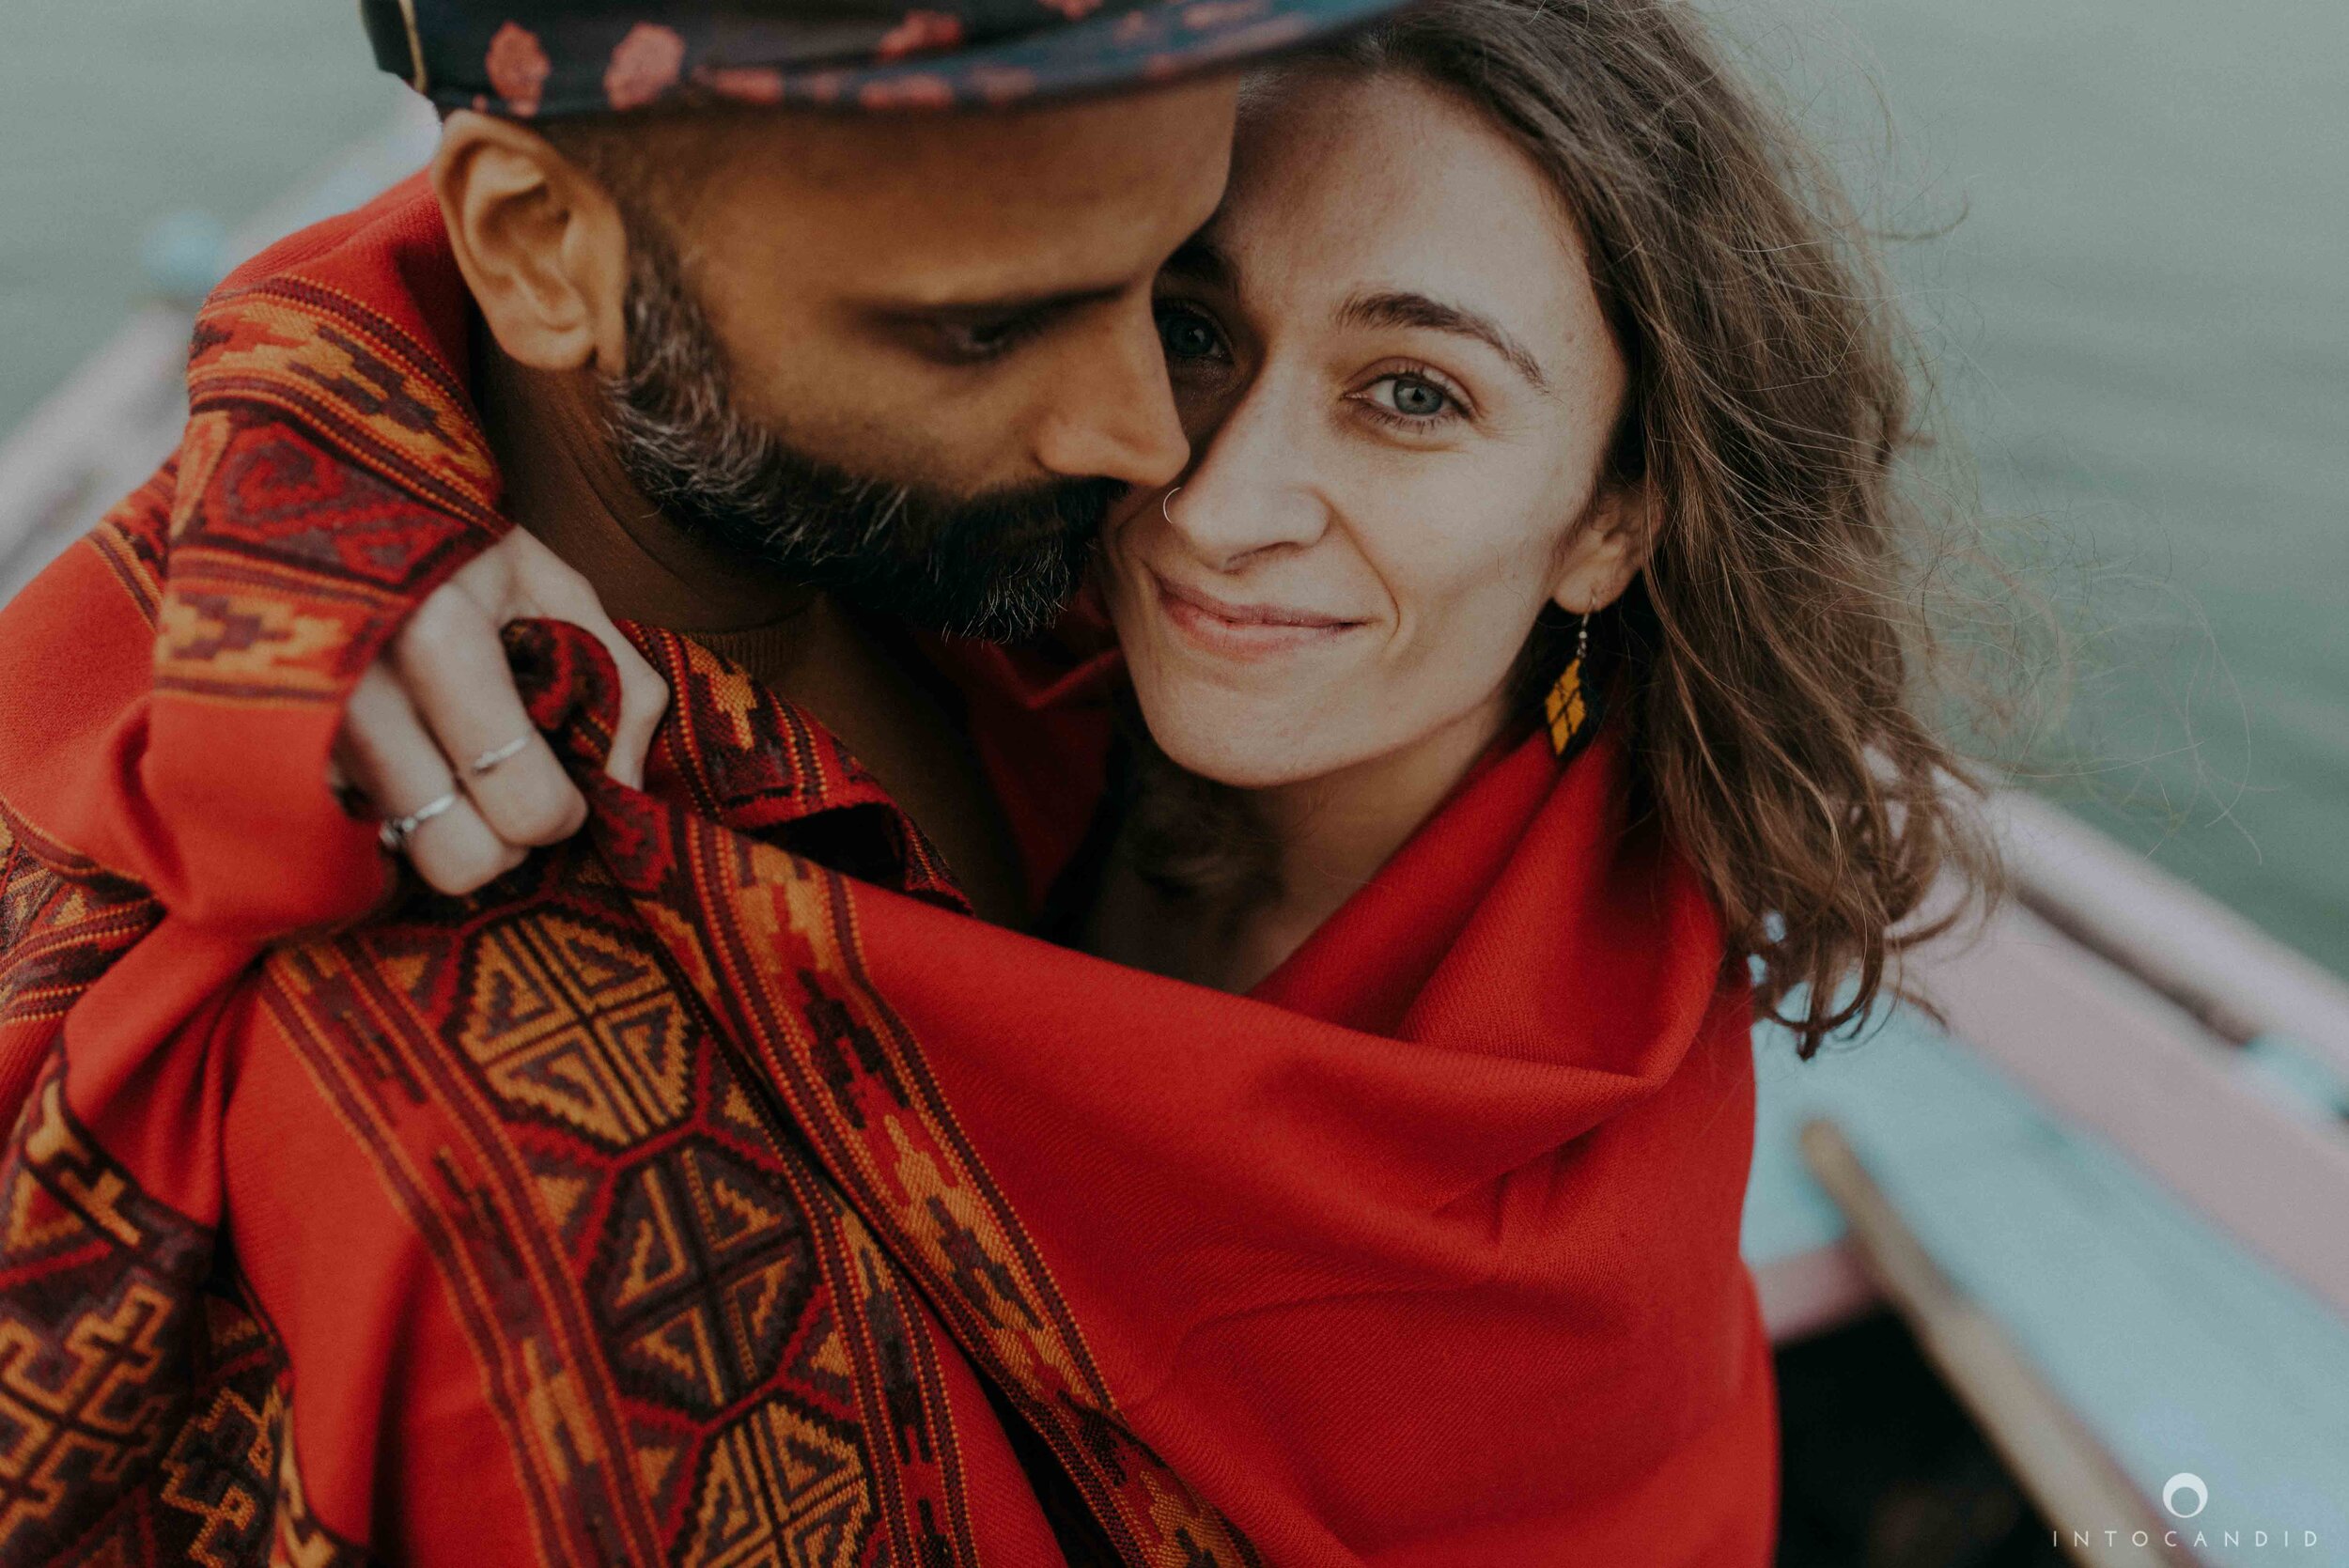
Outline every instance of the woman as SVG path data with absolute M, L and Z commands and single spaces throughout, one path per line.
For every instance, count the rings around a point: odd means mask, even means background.
M 1263 80 L 1249 104 L 1226 210 L 1163 279 L 1162 336 L 1200 455 L 1180 486 L 1131 499 L 1106 536 L 1099 587 L 1124 661 L 945 650 L 1006 803 L 1059 800 L 1096 771 L 1122 677 L 1140 718 L 1089 844 L 1031 819 L 1026 869 L 1086 955 L 972 922 L 915 836 L 874 878 L 851 878 L 812 848 L 774 759 L 811 729 L 712 653 L 655 629 L 635 635 L 677 698 L 636 791 L 594 770 L 610 726 L 585 638 L 539 626 L 529 685 L 591 805 L 588 843 L 540 857 L 477 904 L 424 900 L 281 953 L 216 1018 L 337 1048 L 208 1056 L 215 1036 L 113 1049 L 113 1111 L 141 1144 L 180 1142 L 229 1236 L 276 1243 L 334 1222 L 253 1144 L 288 1133 L 251 1092 L 267 1068 L 303 1109 L 331 1079 L 335 1117 L 420 1152 L 401 1179 L 455 1187 L 430 1259 L 365 1276 L 389 1220 L 298 1284 L 329 1305 L 290 1323 L 296 1336 L 472 1306 L 482 1368 L 527 1361 L 514 1444 L 548 1483 L 543 1540 L 576 1530 L 579 1560 L 621 1560 L 629 1529 L 718 1550 L 775 1520 L 864 1550 L 884 1514 L 910 1560 L 1075 1561 L 1760 1564 L 1769 1556 L 1776 1462 L 1767 1346 L 1735 1243 L 1750 1144 L 1754 1011 L 1787 1016 L 1808 1051 L 1873 1001 L 1929 881 L 1977 852 L 1940 788 L 1951 758 L 1914 713 L 1894 464 L 1910 432 L 1890 337 L 1795 147 L 1719 67 L 1681 5 L 1446 0 Z M 109 566 L 200 627 L 172 577 L 276 520 L 210 512 L 164 547 L 163 489 Z M 288 1430 L 409 1433 L 428 1404 L 312 1356 Z M 370 1492 L 374 1468 L 343 1464 L 331 1479 L 414 1544 L 447 1499 Z M 823 772 L 851 803 L 821 826 L 897 821 L 866 777 L 832 759 Z M 689 1237 L 662 1173 L 674 1158 L 704 1203 Z M 607 1010 L 540 983 L 551 965 L 620 997 Z M 716 1282 L 743 1236 L 795 1250 Z M 250 951 L 215 939 L 204 961 L 243 976 Z M 357 1141 L 313 1113 L 320 1161 Z

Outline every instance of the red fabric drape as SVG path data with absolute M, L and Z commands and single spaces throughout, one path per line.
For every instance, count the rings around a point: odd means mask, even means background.
M 610 669 L 575 630 L 533 625 L 514 639 L 527 694 L 592 797 L 590 831 L 471 900 L 389 892 L 368 827 L 343 817 L 318 782 L 348 689 L 417 600 L 499 531 L 496 478 L 464 394 L 464 298 L 428 195 L 413 185 L 267 254 L 226 286 L 198 323 L 188 434 L 175 461 L 7 610 L 0 645 L 0 1107 L 13 1118 L 0 1205 L 0 1560 L 1046 1563 L 1061 1556 L 1015 1448 L 1030 1428 L 1115 1557 L 1128 1563 L 1760 1565 L 1769 1556 L 1776 1479 L 1769 1358 L 1735 1240 L 1753 1114 L 1746 993 L 1721 983 L 1718 929 L 1697 881 L 1649 824 L 1628 821 L 1621 737 L 1603 732 L 1563 770 L 1538 736 L 1484 770 L 1254 997 L 1236 998 L 1135 973 L 972 921 L 920 835 L 830 737 L 706 650 L 654 629 L 630 631 L 677 692 L 642 794 L 595 772 L 610 711 Z M 1043 878 L 1099 766 L 1100 720 L 975 651 L 959 672 Z

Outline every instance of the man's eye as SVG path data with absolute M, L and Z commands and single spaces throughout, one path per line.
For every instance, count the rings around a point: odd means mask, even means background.
M 1157 312 L 1159 331 L 1164 350 L 1170 360 L 1178 363 L 1220 357 L 1222 351 L 1221 338 L 1213 322 L 1197 311 L 1179 305 L 1161 305 Z
M 1044 324 L 1044 313 L 1031 311 L 983 319 L 936 322 L 933 328 L 941 349 L 947 358 L 964 362 L 981 362 L 998 357 L 1037 334 Z

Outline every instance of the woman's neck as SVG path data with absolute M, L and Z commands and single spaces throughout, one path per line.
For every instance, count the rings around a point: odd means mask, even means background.
M 1237 907 L 1225 899 L 1173 897 L 1153 890 L 1137 872 L 1128 845 L 1113 865 L 1087 941 L 1097 954 L 1227 991 L 1245 992 L 1273 971 L 1374 877 L 1457 786 L 1499 732 L 1503 711 L 1498 699 L 1402 748 L 1331 773 L 1294 783 L 1240 792 L 1249 827 L 1268 836 L 1276 891 Z

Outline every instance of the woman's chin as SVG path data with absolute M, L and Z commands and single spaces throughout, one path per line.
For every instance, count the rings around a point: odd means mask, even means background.
M 1203 712 L 1196 722 L 1182 717 L 1154 715 L 1145 701 L 1144 714 L 1159 748 L 1174 764 L 1194 775 L 1237 789 L 1266 789 L 1299 783 L 1332 769 L 1338 763 L 1324 756 L 1328 743 L 1291 715 L 1282 719 L 1233 713 L 1229 709 Z
M 1348 682 L 1315 670 L 1199 660 L 1183 647 L 1128 641 L 1128 670 L 1143 720 L 1160 751 L 1175 764 L 1197 776 L 1237 788 L 1260 789 L 1290 784 L 1334 771 L 1359 756 L 1346 714 L 1357 706 L 1343 696 Z M 1361 751 L 1377 750 L 1376 739 Z

